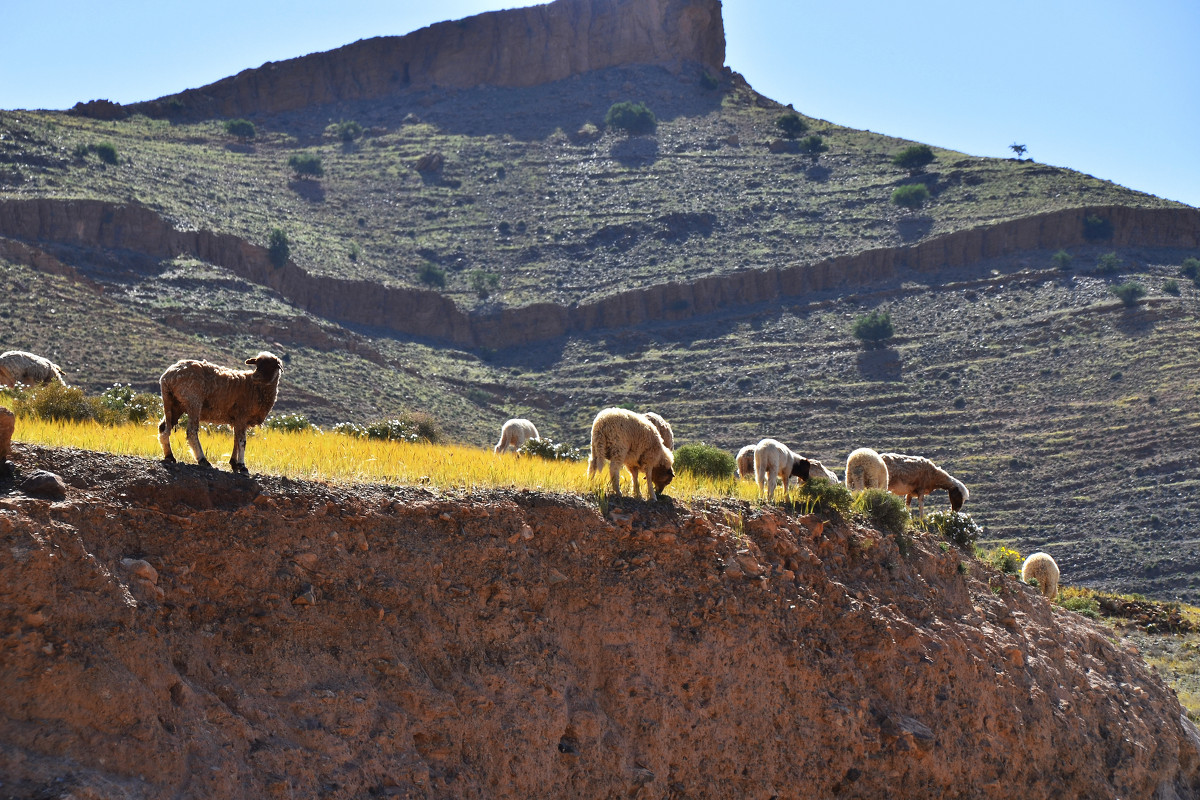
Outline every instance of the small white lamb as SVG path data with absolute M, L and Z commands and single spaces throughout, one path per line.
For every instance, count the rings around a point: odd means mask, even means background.
M 1025 559 L 1021 571 L 1022 582 L 1029 583 L 1031 579 L 1036 579 L 1041 593 L 1048 598 L 1052 599 L 1057 595 L 1060 573 L 1058 566 L 1052 557 L 1044 552 L 1035 552 Z
M 533 423 L 526 419 L 520 418 L 511 418 L 503 424 L 499 440 L 494 449 L 494 453 L 498 454 L 509 449 L 518 450 L 523 446 L 525 442 L 532 439 L 536 440 L 540 438 L 537 430 Z

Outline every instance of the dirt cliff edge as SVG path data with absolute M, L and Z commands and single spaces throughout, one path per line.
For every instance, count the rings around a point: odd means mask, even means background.
M 63 503 L 0 495 L 0 796 L 101 798 L 502 797 L 1000 797 L 1185 798 L 1200 794 L 1200 739 L 1170 690 L 1135 655 L 1115 647 L 1100 628 L 929 537 L 918 536 L 906 556 L 893 537 L 860 526 L 739 505 L 617 502 L 603 515 L 590 498 L 515 491 L 454 496 L 388 485 L 342 488 L 272 477 L 239 478 L 222 471 L 17 444 L 15 462 L 58 472 L 71 488 Z

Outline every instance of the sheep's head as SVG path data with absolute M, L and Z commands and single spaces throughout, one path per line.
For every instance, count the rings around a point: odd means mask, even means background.
M 835 473 L 823 465 L 820 461 L 814 460 L 810 460 L 810 477 L 823 478 L 834 484 L 840 483 L 839 479 Z
M 660 463 L 651 469 L 650 479 L 654 485 L 656 494 L 660 494 L 671 482 L 675 475 L 672 465 L 667 463 Z
M 800 457 L 796 457 L 793 461 L 790 477 L 796 477 L 801 481 L 805 481 L 809 480 L 812 470 L 812 462 L 806 458 Z
M 254 377 L 268 383 L 277 380 L 282 370 L 282 363 L 280 359 L 268 351 L 261 351 L 257 356 L 247 359 L 245 363 L 256 367 Z
M 956 512 L 960 510 L 970 495 L 966 487 L 955 480 L 955 484 L 948 489 L 948 493 L 952 510 Z

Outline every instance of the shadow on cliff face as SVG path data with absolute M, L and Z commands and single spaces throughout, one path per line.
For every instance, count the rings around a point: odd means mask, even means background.
M 863 351 L 858 354 L 857 359 L 858 370 L 864 379 L 879 381 L 896 381 L 902 378 L 903 369 L 899 352 L 892 348 L 883 348 Z

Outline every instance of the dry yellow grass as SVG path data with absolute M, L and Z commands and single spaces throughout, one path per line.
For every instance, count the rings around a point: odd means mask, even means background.
M 246 459 L 250 472 L 337 483 L 425 484 L 444 489 L 466 490 L 512 488 L 593 494 L 601 487 L 608 489 L 607 468 L 599 479 L 588 481 L 586 462 L 553 461 L 510 454 L 498 456 L 488 449 L 449 444 L 416 444 L 358 438 L 346 435 L 313 431 L 296 432 L 256 429 L 248 441 Z M 102 426 L 93 422 L 55 422 L 22 417 L 17 428 L 15 440 L 54 447 L 71 447 L 158 460 L 162 456 L 155 425 Z M 754 482 L 729 480 L 717 481 L 682 472 L 668 488 L 667 495 L 683 500 L 698 498 L 733 498 L 754 500 Z M 201 443 L 210 462 L 225 469 L 232 449 L 232 435 L 224 429 L 201 430 Z M 192 461 L 182 428 L 172 434 L 172 448 L 180 461 Z M 630 473 L 622 471 L 622 493 L 630 493 Z

